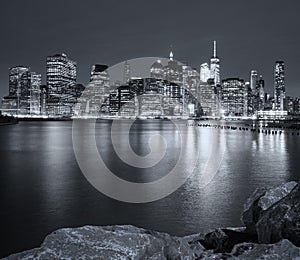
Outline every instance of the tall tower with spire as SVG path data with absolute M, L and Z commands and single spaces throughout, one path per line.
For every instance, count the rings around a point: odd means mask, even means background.
M 214 41 L 213 48 L 213 55 L 211 59 L 210 60 L 210 77 L 215 80 L 214 81 L 215 85 L 219 85 L 220 83 L 220 61 L 217 55 L 217 45 L 216 41 Z

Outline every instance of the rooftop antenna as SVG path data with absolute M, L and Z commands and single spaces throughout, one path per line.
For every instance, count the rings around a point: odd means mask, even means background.
M 214 46 L 213 53 L 213 57 L 216 58 L 217 56 L 216 51 L 217 53 L 217 48 L 216 50 L 217 46 L 216 41 L 214 41 Z

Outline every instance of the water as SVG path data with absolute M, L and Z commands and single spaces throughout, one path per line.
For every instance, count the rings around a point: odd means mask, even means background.
M 187 161 L 196 156 L 198 148 L 202 151 L 195 172 L 180 189 L 163 199 L 153 202 L 141 204 L 127 203 L 111 199 L 100 193 L 86 180 L 76 161 L 72 144 L 72 122 L 22 122 L 17 125 L 0 126 L 0 156 L 1 160 L 0 177 L 0 237 L 0 257 L 6 256 L 11 253 L 39 246 L 45 236 L 56 229 L 63 227 L 72 227 L 84 225 L 98 225 L 131 224 L 142 227 L 170 233 L 174 235 L 185 235 L 205 231 L 212 228 L 224 226 L 239 226 L 242 206 L 247 197 L 258 187 L 274 185 L 291 180 L 299 180 L 300 161 L 298 157 L 300 150 L 300 137 L 296 135 L 268 135 L 239 131 L 202 128 L 192 126 L 186 128 L 189 137 L 185 140 L 188 147 Z M 155 120 L 138 122 L 133 125 L 129 140 L 133 150 L 140 155 L 145 155 L 151 151 L 148 142 L 151 135 L 162 134 L 168 144 L 166 154 L 162 161 L 149 169 L 134 169 L 117 158 L 110 139 L 110 122 L 106 121 L 96 124 L 96 140 L 99 151 L 108 167 L 119 176 L 125 179 L 138 182 L 146 182 L 159 179 L 175 166 L 179 153 L 178 129 L 168 121 Z M 219 170 L 209 185 L 201 189 L 199 183 L 201 178 L 200 169 L 209 154 L 203 147 L 196 147 L 195 143 L 205 143 L 212 130 L 217 134 L 218 141 L 224 143 L 225 151 Z M 125 133 L 120 127 L 118 143 L 121 149 L 127 150 Z

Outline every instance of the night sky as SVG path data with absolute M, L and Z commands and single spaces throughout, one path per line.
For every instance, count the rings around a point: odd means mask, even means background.
M 45 83 L 46 63 L 46 56 L 63 52 L 78 63 L 78 82 L 84 84 L 88 82 L 91 66 L 96 63 L 106 64 L 110 66 L 125 60 L 140 57 L 167 57 L 172 44 L 175 59 L 199 69 L 200 64 L 209 60 L 212 54 L 213 39 L 218 41 L 218 55 L 221 60 L 221 77 L 239 77 L 248 80 L 251 69 L 256 69 L 266 79 L 266 90 L 273 93 L 273 69 L 275 60 L 284 60 L 286 64 L 286 83 L 287 95 L 300 96 L 300 85 L 299 81 L 300 69 L 300 50 L 299 46 L 300 38 L 299 30 L 300 26 L 300 0 L 254 0 L 250 1 L 232 0 L 205 1 L 199 0 L 170 1 L 158 0 L 145 1 L 137 0 L 131 1 L 99 0 L 71 1 L 53 0 L 49 1 L 35 0 L 20 1 L 12 0 L 1 0 L 0 5 L 0 98 L 8 93 L 8 68 L 17 65 L 29 66 L 32 70 L 42 74 Z

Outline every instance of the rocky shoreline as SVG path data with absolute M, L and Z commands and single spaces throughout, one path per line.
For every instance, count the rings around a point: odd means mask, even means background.
M 147 230 L 128 225 L 124 226 L 87 226 L 76 228 L 63 228 L 49 234 L 40 247 L 8 256 L 6 259 L 121 259 L 296 259 L 300 260 L 300 183 L 289 182 L 276 187 L 257 189 L 245 203 L 241 218 L 244 226 L 239 228 L 220 228 L 204 234 L 196 234 L 184 237 L 177 237 L 164 233 Z

